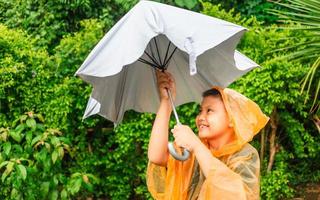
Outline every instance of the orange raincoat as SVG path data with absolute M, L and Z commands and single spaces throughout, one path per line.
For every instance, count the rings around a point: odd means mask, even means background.
M 189 159 L 183 162 L 175 160 L 173 157 L 169 156 L 166 168 L 149 162 L 147 172 L 147 182 L 148 188 L 153 197 L 158 200 L 191 200 L 195 199 L 204 200 L 220 200 L 224 199 L 237 200 L 250 200 L 259 199 L 259 181 L 260 165 L 259 156 L 256 150 L 248 142 L 265 126 L 269 119 L 266 115 L 264 115 L 257 104 L 239 93 L 231 89 L 222 89 L 216 86 L 215 89 L 219 90 L 221 95 L 229 117 L 232 121 L 236 137 L 235 141 L 224 146 L 218 150 L 211 150 L 212 154 L 215 159 L 215 163 L 206 178 L 205 178 L 195 157 L 192 153 Z M 202 140 L 205 145 L 209 146 L 206 141 Z

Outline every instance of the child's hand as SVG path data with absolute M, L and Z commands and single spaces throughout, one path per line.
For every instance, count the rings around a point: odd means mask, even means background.
M 156 72 L 158 88 L 159 88 L 160 100 L 167 100 L 169 99 L 168 94 L 166 90 L 166 89 L 170 89 L 172 96 L 173 100 L 175 99 L 176 93 L 176 89 L 174 79 L 172 75 L 168 72 L 161 72 L 157 70 Z
M 175 125 L 173 129 L 170 131 L 172 132 L 175 139 L 175 143 L 179 146 L 185 148 L 190 151 L 193 151 L 196 147 L 197 145 L 201 144 L 201 143 L 200 139 L 196 136 L 190 127 L 186 125 Z

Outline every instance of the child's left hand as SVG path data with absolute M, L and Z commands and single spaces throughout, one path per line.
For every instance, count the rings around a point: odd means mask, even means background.
M 200 139 L 196 136 L 190 127 L 186 125 L 175 125 L 173 129 L 171 129 L 171 133 L 172 132 L 175 139 L 175 143 L 179 146 L 185 148 L 190 151 L 193 151 L 198 144 L 201 143 Z

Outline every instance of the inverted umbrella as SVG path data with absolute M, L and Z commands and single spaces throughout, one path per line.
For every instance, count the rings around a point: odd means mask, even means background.
M 215 86 L 226 87 L 235 80 L 258 65 L 247 57 L 235 50 L 236 46 L 246 29 L 238 25 L 201 14 L 167 5 L 149 1 L 140 1 L 118 22 L 111 29 L 94 48 L 75 74 L 94 87 L 85 111 L 84 118 L 98 114 L 112 121 L 117 124 L 121 122 L 125 111 L 132 109 L 139 112 L 148 112 L 155 113 L 160 104 L 155 70 L 166 70 L 174 76 L 176 83 L 176 106 L 190 102 L 201 102 L 201 92 Z M 174 152 L 173 145 L 169 142 L 169 151 L 176 159 L 185 160 L 188 156 L 188 152 L 184 150 L 184 156 L 180 156 Z M 180 123 L 172 101 L 174 113 L 178 123 Z

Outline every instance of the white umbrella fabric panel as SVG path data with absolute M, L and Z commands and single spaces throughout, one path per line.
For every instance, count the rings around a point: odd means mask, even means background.
M 175 103 L 177 106 L 188 102 L 199 102 L 203 91 L 215 85 L 225 87 L 251 69 L 258 66 L 257 64 L 235 50 L 237 44 L 246 29 L 240 26 L 218 19 L 186 10 L 150 1 L 141 1 L 133 8 L 106 34 L 89 55 L 76 74 L 89 83 L 93 85 L 93 91 L 87 106 L 84 117 L 98 114 L 116 123 L 120 123 L 126 110 L 132 109 L 139 112 L 156 112 L 159 105 L 159 96 L 156 83 L 155 70 L 149 66 L 138 61 L 139 58 L 149 59 L 144 51 L 151 53 L 150 48 L 155 48 L 152 37 L 157 40 L 160 57 L 165 57 L 169 41 L 173 44 L 171 50 L 174 46 L 178 48 L 173 55 L 168 65 L 167 70 L 172 73 L 176 81 L 177 95 Z

